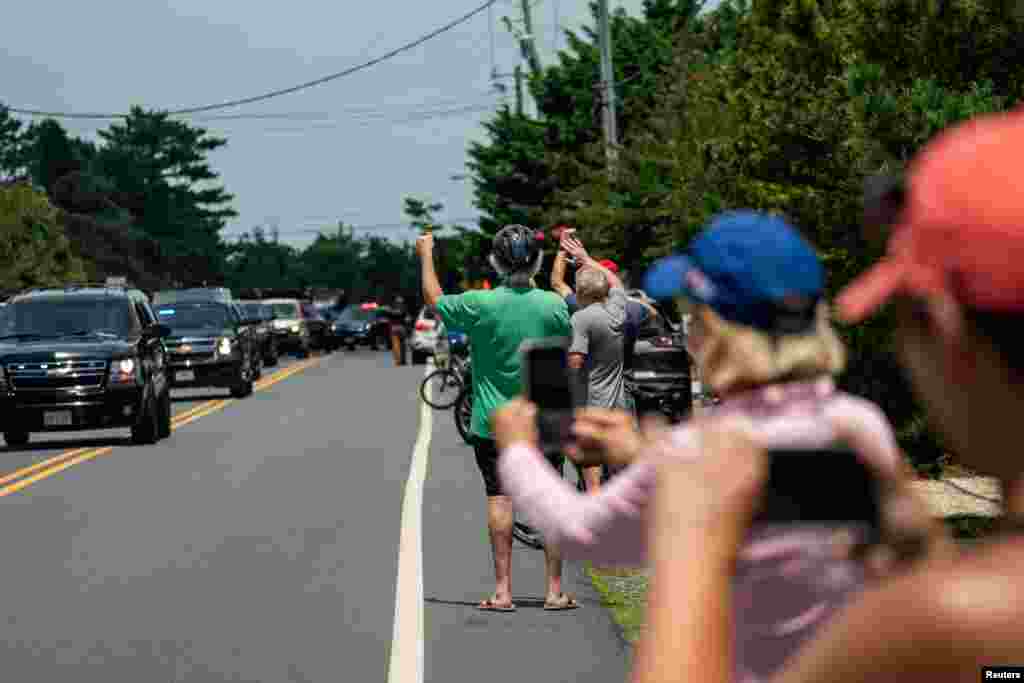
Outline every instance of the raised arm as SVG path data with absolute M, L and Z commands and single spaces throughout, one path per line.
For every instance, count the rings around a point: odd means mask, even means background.
M 577 259 L 581 267 L 588 267 L 595 268 L 605 273 L 610 285 L 610 289 L 624 289 L 624 285 L 617 274 L 603 266 L 589 255 L 578 238 L 571 236 L 565 240 L 565 247 L 568 252 Z
M 561 246 L 557 250 L 552 268 L 550 282 L 552 289 L 560 296 L 564 298 L 572 294 L 573 290 L 565 283 L 566 257 L 566 252 Z
M 435 270 L 433 256 L 434 239 L 432 234 L 428 233 L 417 238 L 416 247 L 421 263 L 421 283 L 425 304 L 435 306 L 444 293 Z

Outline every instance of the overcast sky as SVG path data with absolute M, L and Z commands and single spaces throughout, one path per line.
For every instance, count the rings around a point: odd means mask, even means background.
M 300 247 L 313 239 L 317 230 L 341 221 L 357 226 L 374 226 L 373 233 L 406 239 L 411 235 L 401 211 L 404 195 L 427 196 L 446 205 L 442 220 L 473 219 L 471 183 L 450 178 L 464 172 L 468 143 L 484 138 L 480 123 L 488 114 L 502 99 L 491 89 L 491 33 L 486 12 L 427 43 L 366 71 L 306 91 L 217 114 L 288 114 L 286 119 L 226 120 L 192 119 L 228 139 L 229 145 L 211 156 L 241 215 L 224 231 L 227 237 L 259 225 L 278 225 L 283 239 Z M 349 5 L 307 0 L 258 4 L 247 0 L 94 0 L 60 3 L 59 13 L 51 3 L 16 2 L 5 7 L 0 34 L 0 103 L 14 107 L 77 112 L 121 112 L 132 106 L 174 108 L 221 102 L 311 80 L 370 59 L 426 34 L 479 6 L 483 0 L 379 0 Z M 556 21 L 573 30 L 590 20 L 586 0 L 535 0 L 533 12 L 543 61 L 553 63 Z M 518 48 L 499 17 L 518 16 L 519 1 L 499 0 L 493 8 L 494 68 L 509 73 L 519 59 Z M 92 136 L 104 123 L 63 121 L 74 134 Z M 642 0 L 612 0 L 612 4 L 638 16 Z

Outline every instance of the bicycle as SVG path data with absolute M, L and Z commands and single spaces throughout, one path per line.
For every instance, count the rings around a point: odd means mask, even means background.
M 434 409 L 445 410 L 455 406 L 469 382 L 469 361 L 467 357 L 457 353 L 449 356 L 446 351 L 435 355 L 435 363 L 439 366 L 427 375 L 421 382 L 419 393 L 424 402 Z

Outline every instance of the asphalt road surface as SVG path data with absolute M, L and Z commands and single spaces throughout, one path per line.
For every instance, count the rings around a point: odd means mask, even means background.
M 403 496 L 419 428 L 420 405 L 416 391 L 423 367 L 390 368 L 390 355 L 363 350 L 268 367 L 253 397 L 232 401 L 225 392 L 175 392 L 175 433 L 155 446 L 131 446 L 124 431 L 34 436 L 26 449 L 0 449 L 0 533 L 8 542 L 3 564 L 5 633 L 0 651 L 7 680 L 99 682 L 156 681 L 378 682 L 387 680 L 395 616 L 396 579 Z M 567 565 L 567 586 L 585 605 L 576 611 L 549 613 L 540 608 L 543 591 L 542 553 L 517 546 L 514 558 L 514 592 L 521 608 L 514 614 L 481 613 L 473 607 L 493 587 L 483 491 L 470 449 L 460 443 L 449 412 L 435 412 L 422 512 L 424 680 L 432 683 L 623 681 L 626 675 L 625 648 L 578 567 Z

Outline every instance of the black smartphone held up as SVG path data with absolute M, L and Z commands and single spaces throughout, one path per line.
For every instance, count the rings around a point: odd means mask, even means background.
M 523 380 L 527 398 L 538 407 L 538 427 L 541 450 L 546 454 L 560 452 L 572 439 L 571 429 L 575 405 L 573 388 L 568 371 L 568 351 L 570 340 L 566 337 L 526 340 L 521 347 Z
M 879 482 L 851 449 L 840 447 L 812 450 L 781 449 L 769 451 L 769 471 L 765 495 L 755 522 L 768 524 L 819 523 L 840 528 L 850 528 L 862 543 L 871 545 L 879 542 L 881 535 L 881 511 Z

